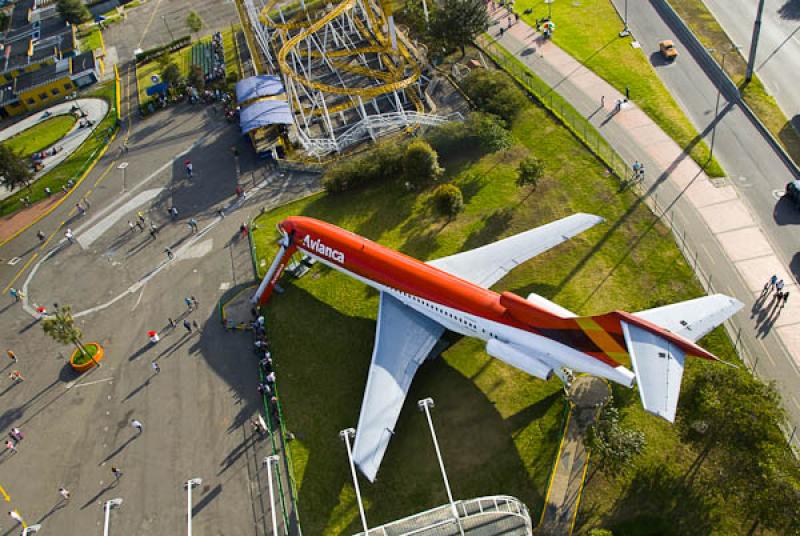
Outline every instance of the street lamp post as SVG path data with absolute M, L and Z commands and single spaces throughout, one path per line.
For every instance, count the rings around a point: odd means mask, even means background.
M 552 20 L 552 4 L 553 4 L 555 0 L 544 0 L 544 1 L 548 6 L 548 19 L 551 20 Z
M 122 170 L 122 192 L 124 193 L 126 190 L 126 169 L 129 165 L 128 162 L 121 162 L 117 167 L 117 168 Z
M 270 502 L 271 518 L 274 536 L 278 536 L 276 509 L 274 496 L 274 492 L 272 472 L 272 465 L 278 461 L 278 455 L 271 455 L 263 459 L 262 465 L 267 466 Z
M 202 484 L 202 478 L 192 478 L 186 482 L 185 486 L 187 490 L 187 532 L 188 536 L 192 536 L 192 489 Z
M 104 502 L 104 530 L 103 532 L 104 536 L 109 536 L 110 516 L 110 512 L 113 507 L 118 507 L 122 504 L 123 500 L 122 498 L 116 498 Z
M 757 48 L 760 34 L 761 23 L 765 0 L 759 0 L 757 9 L 757 13 L 754 24 L 747 67 L 746 69 L 745 84 L 749 83 L 751 80 L 753 75 L 755 64 Z
M 171 41 L 175 41 L 174 36 L 169 26 L 166 21 L 166 18 L 163 14 L 161 17 L 164 24 L 170 35 Z
M 349 464 L 350 466 L 358 505 L 365 536 L 369 535 L 369 531 L 363 505 L 355 467 L 352 456 L 352 451 L 350 443 L 351 438 L 355 437 L 355 429 L 349 428 L 344 430 L 340 431 L 340 436 L 344 441 L 346 446 Z
M 458 524 L 460 534 L 463 536 L 464 533 L 457 507 L 453 499 L 449 483 L 443 462 L 437 438 L 430 413 L 430 409 L 436 406 L 432 398 L 426 398 L 418 401 L 419 410 L 425 413 L 431 434 L 435 450 L 447 493 L 449 503 L 450 503 L 452 512 Z
M 628 27 L 628 0 L 625 0 L 624 5 L 624 9 L 623 20 L 624 26 L 623 30 L 619 33 L 619 37 L 626 37 L 630 35 L 630 31 Z

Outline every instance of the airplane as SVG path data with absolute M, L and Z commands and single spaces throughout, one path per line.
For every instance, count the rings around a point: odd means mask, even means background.
M 636 381 L 644 409 L 670 422 L 674 422 L 686 356 L 714 360 L 718 358 L 694 343 L 744 306 L 740 301 L 720 293 L 634 313 L 614 311 L 600 315 L 580 317 L 542 296 L 531 294 L 526 299 L 509 292 L 498 293 L 489 289 L 515 267 L 603 221 L 599 216 L 579 213 L 481 247 L 425 263 L 333 225 L 310 217 L 290 216 L 279 223 L 279 251 L 253 297 L 253 303 L 265 304 L 292 255 L 299 252 L 380 291 L 380 298 L 374 347 L 353 449 L 353 460 L 367 479 L 374 482 L 415 373 L 446 330 L 486 341 L 485 353 L 544 381 L 555 374 L 567 384 L 575 371 L 598 376 L 631 388 Z M 633 371 L 620 364 L 631 360 Z

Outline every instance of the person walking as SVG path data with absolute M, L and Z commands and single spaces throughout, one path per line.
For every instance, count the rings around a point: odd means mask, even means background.
M 16 289 L 14 288 L 10 288 L 9 291 L 9 295 L 15 299 L 15 303 L 21 301 L 22 293 Z
M 128 220 L 128 224 L 131 234 L 134 234 L 136 226 L 135 225 L 131 220 Z
M 172 260 L 174 258 L 174 254 L 170 247 L 166 247 L 164 251 L 167 254 L 168 260 Z
M 24 435 L 20 429 L 15 427 L 13 427 L 9 433 L 9 435 L 14 441 L 19 442 L 23 440 L 24 439 Z
M 40 242 L 44 242 L 46 238 L 45 234 L 40 230 L 37 232 L 37 236 L 40 241 Z
M 775 287 L 778 292 L 782 292 L 784 287 L 784 283 L 783 279 L 779 279 L 775 285 Z
M 188 223 L 193 233 L 194 233 L 198 232 L 198 223 L 196 219 L 195 218 L 191 218 Z
M 603 108 L 604 108 L 605 102 L 605 96 L 603 95 L 601 95 L 600 103 L 600 107 Z
M 159 365 L 156 361 L 152 361 L 151 366 L 154 372 L 154 374 L 159 374 L 161 370 L 160 366 Z
M 6 450 L 16 454 L 18 451 L 15 444 L 11 439 L 7 440 L 5 444 Z
M 66 488 L 62 487 L 58 490 L 59 495 L 61 496 L 64 501 L 69 501 L 70 497 L 70 493 Z
M 19 362 L 18 361 L 16 354 L 10 349 L 8 349 L 7 352 L 9 359 L 15 363 Z
M 75 242 L 74 238 L 74 234 L 70 227 L 66 229 L 65 235 L 66 239 L 71 243 Z
M 9 374 L 9 378 L 12 382 L 16 383 L 20 383 L 24 381 L 24 378 L 19 370 L 14 370 Z
M 188 158 L 184 163 L 186 172 L 187 174 L 187 178 L 191 179 L 193 176 L 193 166 L 190 160 Z
M 170 215 L 174 221 L 175 220 L 177 219 L 179 214 L 178 209 L 174 206 L 172 206 L 169 210 Z
M 9 516 L 20 525 L 24 525 L 24 521 L 22 517 L 16 510 L 11 510 L 13 511 L 9 511 Z
M 184 300 L 186 304 L 188 309 L 191 312 L 193 310 L 194 302 L 191 297 L 186 297 Z
M 84 216 L 86 214 L 86 210 L 80 203 L 76 203 L 76 208 L 80 216 Z
M 140 232 L 144 232 L 144 223 L 138 219 L 136 221 L 136 225 Z
M 142 211 L 137 211 L 137 220 L 143 224 L 145 223 L 145 219 L 144 215 Z
M 192 326 L 189 320 L 188 319 L 184 319 L 183 324 L 184 328 L 186 329 L 188 333 L 192 333 Z
M 111 466 L 111 471 L 114 476 L 116 481 L 118 481 L 122 477 L 123 473 L 120 469 L 115 466 Z
M 138 434 L 141 434 L 143 431 L 143 425 L 139 420 L 135 419 L 134 418 L 131 422 L 131 426 L 135 429 L 136 429 Z
M 176 326 L 176 324 L 174 320 L 170 317 L 168 318 L 168 322 L 171 328 L 174 329 Z

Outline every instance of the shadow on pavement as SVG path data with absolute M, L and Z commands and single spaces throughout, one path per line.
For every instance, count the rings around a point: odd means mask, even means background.
M 773 220 L 779 225 L 791 225 L 800 224 L 800 207 L 791 200 L 788 195 L 783 195 L 776 203 L 773 212 Z

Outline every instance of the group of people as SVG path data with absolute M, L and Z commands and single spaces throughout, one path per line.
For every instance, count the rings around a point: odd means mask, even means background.
M 771 301 L 776 301 L 776 306 L 778 306 L 782 309 L 788 300 L 789 295 L 789 291 L 784 291 L 785 284 L 783 279 L 779 279 L 777 275 L 773 274 L 769 280 L 765 284 L 762 290 L 762 296 L 765 296 L 774 290 L 775 292 Z
M 266 336 L 265 319 L 263 315 L 259 315 L 251 324 L 255 339 L 254 344 L 255 352 L 259 359 L 259 369 L 262 380 L 258 381 L 257 390 L 260 396 L 269 398 L 269 407 L 272 418 L 276 420 L 279 418 L 278 400 L 275 391 L 276 374 L 274 368 L 268 341 Z M 265 431 L 260 429 L 260 421 L 253 420 L 259 423 L 258 427 L 254 423 L 254 429 L 263 435 Z

